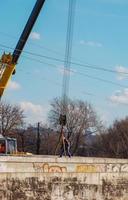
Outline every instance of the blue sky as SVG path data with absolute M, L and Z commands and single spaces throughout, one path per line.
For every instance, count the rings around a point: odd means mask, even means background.
M 71 65 L 69 97 L 73 99 L 81 99 L 90 102 L 94 107 L 100 117 L 107 125 L 111 124 L 113 120 L 123 118 L 128 114 L 128 62 L 127 58 L 128 46 L 128 28 L 127 24 L 128 18 L 128 0 L 76 0 L 75 20 L 72 53 L 72 62 L 78 63 Z M 45 4 L 39 16 L 30 36 L 24 49 L 24 51 L 32 52 L 34 54 L 40 54 L 41 56 L 31 55 L 23 52 L 16 67 L 16 75 L 12 77 L 11 81 L 5 93 L 3 98 L 10 102 L 19 104 L 25 111 L 28 122 L 35 123 L 38 121 L 46 121 L 47 112 L 50 108 L 50 103 L 53 98 L 61 96 L 62 90 L 63 62 L 58 62 L 51 59 L 46 59 L 43 56 L 64 60 L 65 47 L 66 43 L 67 20 L 68 12 L 68 6 L 69 0 L 46 0 Z M 3 51 L 12 52 L 15 47 L 21 33 L 24 27 L 36 0 L 5 0 L 1 0 L 0 13 L 0 54 L 2 55 Z M 101 68 L 101 70 L 95 69 L 92 67 Z M 2 45 L 9 47 L 10 48 L 3 47 Z M 104 71 L 105 68 L 109 71 Z

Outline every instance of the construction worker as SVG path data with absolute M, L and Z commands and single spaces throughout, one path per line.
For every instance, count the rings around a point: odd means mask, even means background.
M 70 158 L 71 157 L 70 148 L 70 143 L 68 139 L 64 136 L 62 136 L 62 143 L 60 152 L 60 156 L 61 158 L 64 153 L 66 157 L 67 154 Z

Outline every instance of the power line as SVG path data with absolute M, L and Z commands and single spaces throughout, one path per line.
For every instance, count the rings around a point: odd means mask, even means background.
M 117 75 L 117 71 L 115 70 L 108 69 L 103 67 L 99 67 L 95 65 L 88 64 L 84 64 L 75 62 L 71 62 L 69 63 L 76 66 L 80 66 L 85 68 L 94 69 L 100 71 L 101 71 L 112 73 L 116 73 Z M 28 51 L 21 51 L 24 53 L 35 56 L 40 57 L 51 60 L 59 62 L 64 63 L 64 60 L 62 59 L 57 58 L 53 57 L 40 54 L 35 53 Z M 1 46 L 8 49 L 14 50 L 14 48 L 8 46 L 3 44 L 0 44 L 0 46 Z M 128 72 L 118 72 L 121 74 L 128 75 Z
M 105 67 L 101 67 L 100 65 L 100 67 L 94 64 L 90 64 L 88 63 L 84 64 L 83 62 L 85 62 L 79 59 L 75 59 L 77 58 L 72 57 L 73 59 L 79 62 L 82 62 L 82 63 L 76 63 L 72 62 L 72 64 L 81 66 L 82 67 L 91 68 L 97 70 L 101 70 L 107 72 L 113 73 L 117 73 L 117 71 L 115 70 L 108 69 Z M 31 43 L 29 40 L 29 44 L 36 46 L 42 49 L 44 49 L 48 51 L 59 55 L 64 57 L 64 54 L 59 53 L 61 52 L 56 51 L 44 46 L 45 45 L 35 44 L 35 43 L 31 41 Z M 10 37 L 14 39 L 15 37 L 15 39 L 17 38 L 13 35 L 7 34 L 9 33 L 1 32 L 0 30 L 0 34 L 3 34 L 5 36 Z M 120 72 L 118 73 L 124 74 L 128 74 L 127 72 Z
M 118 83 L 104 79 L 89 75 L 81 72 L 75 71 L 71 69 L 70 68 L 69 73 L 73 72 L 71 73 L 80 74 L 78 75 L 82 76 L 95 80 L 107 83 L 114 85 L 116 85 L 122 88 L 124 88 L 128 87 L 127 85 L 118 84 Z M 23 57 L 28 59 L 31 60 L 44 64 L 45 64 L 51 67 L 58 68 L 58 66 L 54 64 L 50 64 L 37 59 L 32 58 L 24 56 Z
M 99 81 L 108 83 L 113 85 L 117 85 L 117 86 L 125 88 L 128 87 L 127 85 L 118 84 L 118 83 L 111 81 L 100 78 L 93 76 L 80 72 L 77 71 L 77 72 L 73 70 L 70 69 L 70 73 L 71 72 L 84 76 L 94 80 L 94 79 Z M 27 53 L 31 55 L 36 55 L 40 56 L 44 58 L 46 58 L 50 60 L 59 61 L 63 62 L 63 60 L 58 59 L 46 56 L 35 54 L 31 52 L 24 51 L 22 52 Z M 26 57 L 28 59 L 41 63 L 56 67 L 58 68 L 59 67 L 53 64 L 46 63 L 40 60 L 34 58 L 30 58 L 22 55 L 21 57 Z M 12 47 L 9 47 L 5 45 L 0 44 L 0 46 L 4 47 L 5 48 L 14 50 L 13 49 Z M 128 73 L 125 73 L 121 72 L 124 74 L 128 74 Z
M 40 48 L 48 51 L 59 55 L 63 57 L 64 57 L 64 54 L 63 54 L 59 52 L 49 48 L 43 45 L 37 44 L 29 40 L 28 42 L 30 46 L 31 45 L 32 45 Z M 15 39 L 17 39 L 17 37 L 13 35 L 7 34 L 9 33 L 1 32 L 0 30 L 0 34 L 1 34 L 8 37 Z M 24 40 L 22 39 L 19 40 L 24 42 Z
M 41 75 L 40 79 L 44 81 L 48 81 L 49 84 L 50 82 L 53 86 L 53 84 L 57 86 L 62 87 L 62 84 L 57 81 L 54 80 L 50 78 L 47 78 L 41 74 Z M 90 96 L 95 98 L 99 98 L 99 96 L 91 92 L 86 91 L 84 90 L 85 91 L 81 90 L 82 91 L 79 90 L 80 93 L 85 95 Z M 104 101 L 108 101 L 108 98 L 106 97 L 102 99 L 106 100 Z M 32 74 L 32 72 L 28 72 L 25 73 L 28 75 L 30 75 L 30 73 Z
M 61 83 L 50 78 L 46 78 L 46 76 L 43 76 L 42 73 L 40 79 L 44 81 L 44 80 L 50 82 L 50 83 L 60 87 L 62 87 L 62 83 Z M 97 97 L 100 97 L 95 94 L 84 90 L 84 91 L 79 92 L 85 95 Z M 29 71 L 25 73 L 27 74 L 25 75 L 29 75 L 33 73 Z M 19 69 L 22 71 L 23 71 L 23 69 Z M 27 57 L 26 56 L 26 58 L 27 58 Z M 49 63 L 49 65 L 50 65 L 50 64 Z M 79 91 L 80 91 L 80 90 L 79 89 Z
M 96 78 L 98 77 L 93 77 L 89 75 L 86 74 L 86 75 L 82 73 L 71 70 L 70 70 L 71 72 L 76 73 L 83 76 L 83 75 L 89 78 L 98 80 L 99 81 L 106 82 L 112 84 L 117 85 L 121 87 L 128 87 L 128 86 L 120 85 L 122 84 L 117 84 L 117 83 L 102 79 Z M 24 55 L 20 56 L 23 57 L 27 59 L 31 60 L 44 64 L 46 64 L 51 67 L 58 68 L 58 66 L 53 64 L 44 62 L 37 59 L 31 58 L 32 57 L 22 56 Z M 47 78 L 41 75 L 41 79 L 44 80 L 49 81 L 47 82 L 51 82 L 51 84 L 58 85 L 56 86 L 62 87 L 62 84 L 58 82 Z M 83 94 L 85 94 L 89 96 L 98 97 L 98 98 L 100 97 L 95 94 L 91 92 L 83 91 L 80 92 Z M 27 75 L 31 73 L 32 72 L 26 72 Z M 103 98 L 107 101 L 109 100 L 107 98 Z M 2 51 L 3 49 L 0 48 Z M 23 72 L 23 69 L 22 70 Z

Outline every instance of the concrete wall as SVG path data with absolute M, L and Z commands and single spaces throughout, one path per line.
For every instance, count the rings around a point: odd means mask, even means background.
M 0 200 L 128 200 L 128 160 L 118 159 L 87 158 L 73 157 L 73 158 L 41 157 L 24 157 L 0 156 Z

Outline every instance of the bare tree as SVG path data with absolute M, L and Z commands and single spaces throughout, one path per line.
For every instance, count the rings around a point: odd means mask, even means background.
M 15 105 L 12 105 L 8 103 L 2 102 L 0 102 L 0 124 L 1 134 L 6 135 L 13 130 L 17 128 L 19 128 L 23 125 L 24 121 L 23 118 L 24 120 L 23 110 L 21 110 L 19 106 Z
M 92 148 L 95 149 L 95 156 L 109 157 L 120 158 L 127 158 L 128 156 L 128 117 L 124 118 L 126 119 L 116 120 L 115 120 L 113 124 L 107 129 L 102 134 L 98 135 L 96 139 L 92 145 Z
M 51 129 L 46 125 L 40 123 L 40 131 L 39 129 L 40 136 L 39 134 L 40 143 L 39 154 L 48 155 L 50 155 L 54 154 L 54 150 L 55 146 L 56 143 L 58 138 L 57 137 L 57 133 L 53 130 Z M 36 142 L 38 137 L 37 136 L 37 128 L 34 124 L 34 126 L 30 125 L 32 126 L 27 127 L 25 131 L 24 138 L 24 151 L 26 152 L 30 152 L 34 154 L 37 154 L 37 142 Z M 23 147 L 21 145 L 22 143 L 21 138 L 20 136 L 18 142 L 19 140 L 19 144 L 20 142 L 19 147 Z M 18 131 L 18 135 L 19 137 L 19 132 Z
M 96 113 L 90 104 L 86 102 L 84 102 L 80 100 L 68 100 L 67 117 L 67 121 L 66 128 L 67 136 L 70 140 L 72 145 L 72 152 L 73 154 L 77 154 L 77 151 L 80 145 L 84 144 L 85 138 L 85 134 L 87 129 L 91 127 L 95 127 L 96 129 L 100 131 L 101 129 L 101 123 L 96 114 Z M 59 124 L 59 116 L 61 112 L 62 101 L 59 99 L 57 98 L 53 100 L 51 104 L 52 108 L 49 115 L 49 119 L 53 127 L 57 127 Z
M 108 130 L 108 135 L 107 133 L 108 137 L 110 154 L 111 155 L 115 157 L 125 158 L 128 157 L 128 117 L 125 117 L 127 118 L 118 121 L 117 119 L 113 124 Z
M 52 129 L 51 129 L 46 125 L 42 127 L 41 134 L 41 145 L 40 152 L 43 154 L 48 155 L 52 155 L 56 152 L 54 151 L 57 141 L 58 137 L 57 139 L 57 133 Z

